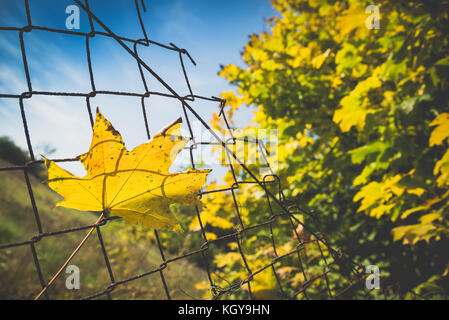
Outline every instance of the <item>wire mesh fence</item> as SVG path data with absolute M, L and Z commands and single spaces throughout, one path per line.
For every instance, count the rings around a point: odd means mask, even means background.
M 0 171 L 18 171 L 23 173 L 29 198 L 32 207 L 37 232 L 31 239 L 0 245 L 0 250 L 10 250 L 27 247 L 32 258 L 37 276 L 43 291 L 42 298 L 51 299 L 51 294 L 45 289 L 49 280 L 44 277 L 38 252 L 37 244 L 47 238 L 54 238 L 67 234 L 83 234 L 87 230 L 97 233 L 98 255 L 102 256 L 109 279 L 109 284 L 102 288 L 95 288 L 96 293 L 84 297 L 84 299 L 105 298 L 112 299 L 114 290 L 128 283 L 150 276 L 158 275 L 167 299 L 172 299 L 171 289 L 168 285 L 166 271 L 169 266 L 194 256 L 202 258 L 212 299 L 224 298 L 237 291 L 246 290 L 248 298 L 253 298 L 252 282 L 260 273 L 268 271 L 274 275 L 277 285 L 275 289 L 283 299 L 296 299 L 299 295 L 308 299 L 307 290 L 319 279 L 328 298 L 337 298 L 355 286 L 362 291 L 369 292 L 361 283 L 366 277 L 363 266 L 356 264 L 342 252 L 331 247 L 325 237 L 316 230 L 312 230 L 295 216 L 298 212 L 313 216 L 299 207 L 297 203 L 286 198 L 282 192 L 281 179 L 272 171 L 260 178 L 233 152 L 233 147 L 240 138 L 234 136 L 224 111 L 226 100 L 216 97 L 207 97 L 194 94 L 186 70 L 184 61 L 186 57 L 195 65 L 195 62 L 187 50 L 170 43 L 167 45 L 148 39 L 141 13 L 146 11 L 144 1 L 129 1 L 135 8 L 143 37 L 139 39 L 132 39 L 117 35 L 90 10 L 88 1 L 73 0 L 88 15 L 90 32 L 83 32 L 50 28 L 33 24 L 28 0 L 24 0 L 27 22 L 24 27 L 1 27 L 0 31 L 18 33 L 24 71 L 26 76 L 27 90 L 19 94 L 0 93 L 0 98 L 17 99 L 29 153 L 30 161 L 22 165 L 1 167 Z M 173 257 L 167 257 L 159 232 L 155 230 L 154 234 L 162 263 L 155 268 L 118 280 L 103 236 L 104 225 L 115 223 L 120 217 L 105 217 L 92 224 L 48 232 L 42 222 L 30 179 L 30 167 L 44 163 L 36 159 L 32 144 L 32 135 L 29 129 L 24 101 L 40 96 L 80 97 L 85 99 L 85 107 L 92 127 L 94 122 L 90 100 L 99 95 L 128 96 L 139 98 L 141 105 L 141 114 L 148 140 L 150 137 L 150 129 L 147 117 L 146 105 L 153 96 L 162 96 L 179 101 L 180 109 L 190 133 L 191 143 L 186 151 L 190 152 L 191 168 L 198 166 L 193 155 L 195 149 L 205 145 L 217 147 L 225 153 L 234 178 L 233 184 L 229 187 L 201 192 L 200 196 L 204 198 L 219 193 L 225 193 L 227 198 L 232 205 L 238 221 L 238 226 L 228 233 L 209 239 L 201 216 L 201 208 L 195 207 L 203 243 L 195 250 Z M 68 34 L 84 38 L 91 92 L 58 92 L 33 90 L 24 34 L 39 30 L 51 33 Z M 112 39 L 128 54 L 136 61 L 145 93 L 96 90 L 90 47 L 95 37 L 100 35 Z M 180 95 L 138 55 L 140 47 L 156 46 L 179 54 L 180 65 L 189 94 L 185 96 Z M 225 286 L 217 285 L 210 261 L 206 258 L 214 245 L 222 242 L 234 242 L 243 265 L 246 271 L 246 277 Z M 250 267 L 245 251 L 242 247 L 243 240 L 247 234 L 261 228 L 266 228 L 270 231 L 270 241 L 274 256 L 271 261 L 255 269 Z M 261 223 L 246 225 L 241 216 L 242 205 L 239 200 L 239 187 L 252 184 L 261 190 L 265 195 L 268 212 L 259 212 L 265 219 Z M 197 100 L 207 101 L 219 105 L 219 115 L 223 120 L 232 138 L 224 141 L 197 112 L 192 105 Z M 288 252 L 278 253 L 279 245 L 273 231 L 273 226 L 280 221 L 289 224 L 296 239 L 296 246 Z M 286 259 L 295 259 L 303 275 L 304 281 L 293 287 L 281 279 L 278 269 Z M 320 252 L 319 259 L 323 269 L 319 274 L 309 278 L 307 271 L 308 266 L 302 255 L 311 244 Z M 346 264 L 350 274 L 347 286 L 337 292 L 331 285 L 329 275 L 335 271 L 334 266 Z M 197 120 L 214 137 L 214 141 L 198 141 L 192 129 L 192 119 Z M 169 92 L 152 91 L 143 72 L 147 72 Z M 267 155 L 267 150 L 262 141 L 245 140 L 259 148 L 268 169 L 270 165 Z M 298 231 L 298 225 L 312 235 L 307 239 L 302 238 Z M 242 170 L 249 179 L 241 179 L 236 170 Z M 51 159 L 57 162 L 73 161 L 77 159 Z M 100 31 L 94 28 L 94 22 L 104 30 Z

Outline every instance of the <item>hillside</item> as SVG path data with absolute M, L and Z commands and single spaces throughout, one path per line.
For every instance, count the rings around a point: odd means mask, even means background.
M 161 262 L 159 251 L 153 243 L 151 230 L 131 226 L 122 221 L 114 221 L 101 228 L 103 237 L 110 259 L 116 282 L 156 268 Z M 35 220 L 24 177 L 23 171 L 0 171 L 0 244 L 4 244 L 28 240 L 38 234 Z M 0 299 L 31 299 L 41 290 L 29 245 L 0 250 Z M 69 290 L 65 288 L 66 273 L 62 274 L 49 291 L 51 299 L 77 299 L 104 290 L 110 282 L 102 253 L 99 244 L 97 235 L 94 233 L 71 263 L 79 267 L 81 288 L 77 290 Z M 96 214 L 62 208 L 53 206 L 62 199 L 44 184 L 37 180 L 34 176 L 30 176 L 32 186 L 44 233 L 95 223 L 97 218 Z M 44 238 L 35 245 L 44 278 L 47 282 L 64 262 L 87 232 L 87 230 Z M 205 279 L 205 272 L 189 262 L 183 260 L 172 264 L 163 272 L 172 298 L 177 299 L 188 299 L 192 297 L 200 297 L 203 293 L 195 289 L 195 283 Z M 110 295 L 116 299 L 166 299 L 159 272 L 149 276 L 118 287 Z M 0 159 L 0 168 L 11 165 Z

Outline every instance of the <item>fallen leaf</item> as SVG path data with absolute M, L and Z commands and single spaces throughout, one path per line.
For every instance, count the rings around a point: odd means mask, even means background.
M 169 173 L 168 170 L 176 157 L 189 140 L 180 135 L 181 118 L 165 128 L 150 141 L 139 146 L 130 151 L 127 150 L 120 134 L 104 116 L 97 109 L 96 120 L 93 129 L 93 138 L 88 152 L 78 157 L 88 173 L 82 178 L 73 175 L 60 167 L 53 161 L 44 158 L 48 171 L 48 186 L 66 199 L 56 205 L 84 211 L 101 211 L 111 215 L 119 216 L 128 222 L 134 224 L 141 223 L 149 228 L 183 231 L 169 207 L 171 203 L 190 204 L 201 204 L 197 193 L 206 182 L 206 177 L 211 170 L 202 170 L 190 169 L 185 172 Z

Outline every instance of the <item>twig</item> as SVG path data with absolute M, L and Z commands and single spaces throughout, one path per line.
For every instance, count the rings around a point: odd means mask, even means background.
M 56 280 L 72 259 L 78 252 L 90 236 L 95 229 L 97 224 L 104 218 L 104 214 L 103 212 L 95 223 L 95 226 L 91 228 L 87 234 L 72 253 L 66 261 L 60 268 L 57 272 L 49 282 L 41 291 L 35 298 L 34 300 L 38 300 L 41 296 L 53 283 Z

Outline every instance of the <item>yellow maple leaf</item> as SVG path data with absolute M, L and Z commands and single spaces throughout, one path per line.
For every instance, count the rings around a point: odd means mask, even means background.
M 316 69 L 320 69 L 326 59 L 329 55 L 331 51 L 332 50 L 328 49 L 326 51 L 313 59 L 312 60 L 312 64 Z
M 434 130 L 432 132 L 429 141 L 429 145 L 431 146 L 436 145 L 440 145 L 445 139 L 449 138 L 449 113 L 441 113 L 428 125 L 431 126 L 436 126 Z
M 437 177 L 437 182 L 438 186 L 442 187 L 445 185 L 449 184 L 449 148 L 440 160 L 436 162 L 434 169 L 434 174 L 436 175 L 440 174 L 438 178 Z
M 350 130 L 352 126 L 356 126 L 360 130 L 362 130 L 365 124 L 366 116 L 376 111 L 368 104 L 367 93 L 371 90 L 380 87 L 382 83 L 377 76 L 371 76 L 364 80 L 359 82 L 355 88 L 346 96 L 340 101 L 341 108 L 336 110 L 333 117 L 333 121 L 338 124 L 343 132 L 346 132 Z
M 366 36 L 368 30 L 365 25 L 365 21 L 368 16 L 365 12 L 365 8 L 357 3 L 356 2 L 352 4 L 351 3 L 351 7 L 341 13 L 337 18 L 337 23 L 335 29 L 338 31 L 335 37 L 336 37 L 337 41 L 341 41 L 347 36 L 354 30 L 357 36 Z
M 174 173 L 169 173 L 168 170 L 177 155 L 189 140 L 180 135 L 181 118 L 165 128 L 150 141 L 139 146 L 130 151 L 127 150 L 120 134 L 104 116 L 97 109 L 96 120 L 93 129 L 93 138 L 88 152 L 78 157 L 88 173 L 82 178 L 73 175 L 60 167 L 53 161 L 45 159 L 45 163 L 48 169 L 48 186 L 66 199 L 56 205 L 84 211 L 101 211 L 107 214 L 119 216 L 128 222 L 134 224 L 140 223 L 146 226 L 157 229 L 182 230 L 174 214 L 170 212 L 169 206 L 173 203 L 190 204 L 199 204 L 198 192 L 206 182 L 206 177 L 211 170 L 202 170 L 190 169 L 186 172 Z
M 439 145 L 443 143 L 447 139 L 449 139 L 449 113 L 440 113 L 428 126 L 436 126 L 432 132 L 429 141 L 429 146 Z M 441 187 L 445 185 L 449 184 L 449 148 L 440 160 L 436 162 L 434 169 L 434 174 L 439 176 L 437 179 L 437 184 Z
M 362 130 L 365 123 L 366 114 L 373 112 L 360 107 L 354 103 L 350 103 L 342 108 L 335 111 L 333 118 L 333 121 L 339 124 L 340 127 L 343 132 L 346 132 L 350 130 L 352 126 L 356 126 Z

